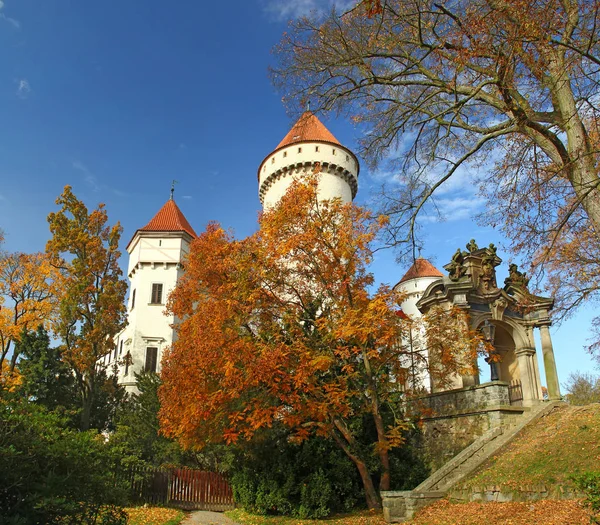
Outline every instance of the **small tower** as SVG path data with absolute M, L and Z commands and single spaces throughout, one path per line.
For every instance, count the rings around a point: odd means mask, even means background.
M 421 318 L 422 314 L 418 307 L 417 303 L 431 284 L 443 278 L 443 274 L 426 259 L 419 257 L 395 286 L 393 290 L 406 296 L 401 305 L 402 312 L 415 321 Z M 429 359 L 423 326 L 417 325 L 409 331 L 407 338 L 402 343 L 409 351 L 402 366 L 406 366 L 408 371 L 407 386 L 413 390 L 433 391 L 434 387 L 427 369 Z
M 116 347 L 106 364 L 113 365 L 116 360 L 119 364 L 119 382 L 131 390 L 135 387 L 134 372 L 145 370 L 159 372 L 163 350 L 172 344 L 175 334 L 172 326 L 175 321 L 174 316 L 165 316 L 165 309 L 168 296 L 183 273 L 182 263 L 189 250 L 189 244 L 197 235 L 173 199 L 173 190 L 170 198 L 146 226 L 137 230 L 126 248 L 129 255 L 128 276 L 130 283 L 130 293 L 128 303 L 128 325 L 116 340 Z
M 421 313 L 416 305 L 429 285 L 443 277 L 442 273 L 426 259 L 418 257 L 413 264 L 401 279 L 394 287 L 394 291 L 408 295 L 402 303 L 401 308 L 405 314 L 414 318 L 421 317 Z
M 272 153 L 263 160 L 258 170 L 259 198 L 265 210 L 275 205 L 285 193 L 294 179 L 315 172 L 319 172 L 319 198 L 324 199 L 341 198 L 344 203 L 351 202 L 356 195 L 358 188 L 359 163 L 355 155 L 340 143 L 312 112 L 306 111 L 298 120 Z

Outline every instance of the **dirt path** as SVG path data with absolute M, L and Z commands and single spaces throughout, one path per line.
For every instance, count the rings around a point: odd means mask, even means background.
M 222 513 L 209 511 L 193 511 L 188 518 L 181 522 L 181 525 L 237 525 L 236 523 Z

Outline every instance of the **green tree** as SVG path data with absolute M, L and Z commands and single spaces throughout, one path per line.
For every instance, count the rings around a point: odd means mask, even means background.
M 42 326 L 35 332 L 23 331 L 17 346 L 21 358 L 18 363 L 18 368 L 21 378 L 19 390 L 26 398 L 46 408 L 50 411 L 78 412 L 77 394 L 75 386 L 75 379 L 68 364 L 63 359 L 61 347 L 51 347 L 49 334 Z
M 126 503 L 127 487 L 115 481 L 114 472 L 117 459 L 106 445 L 102 436 L 93 431 L 83 432 L 68 428 L 66 420 L 57 414 L 49 412 L 41 406 L 14 396 L 0 401 L 0 514 L 3 523 L 18 525 L 35 524 L 55 525 L 96 524 L 125 524 L 126 518 L 120 506 Z
M 216 457 L 207 451 L 202 453 L 191 451 L 184 451 L 175 440 L 166 437 L 160 433 L 160 427 L 158 417 L 160 406 L 158 392 L 161 382 L 159 375 L 153 372 L 143 371 L 135 374 L 136 380 L 137 392 L 132 394 L 119 406 L 115 420 L 115 430 L 110 437 L 110 445 L 120 454 L 122 466 L 145 464 L 155 466 L 171 465 L 201 467 L 210 470 L 218 470 Z
M 566 382 L 563 386 L 567 391 L 566 400 L 573 405 L 586 405 L 592 403 L 596 403 L 600 402 L 600 377 L 594 375 L 590 373 L 575 372 L 570 374 Z
M 62 355 L 73 371 L 79 395 L 81 410 L 80 429 L 85 430 L 90 428 L 92 413 L 100 383 L 105 384 L 105 374 L 98 365 L 98 360 L 110 352 L 114 345 L 113 337 L 125 326 L 125 297 L 127 285 L 118 264 L 120 253 L 118 245 L 122 229 L 118 223 L 112 227 L 107 225 L 108 218 L 103 203 L 90 213 L 86 207 L 72 192 L 70 187 L 66 186 L 63 193 L 56 202 L 61 208 L 59 212 L 49 214 L 48 220 L 52 237 L 47 243 L 46 250 L 59 272 L 57 289 L 61 290 L 59 301 L 59 313 L 53 329 L 62 341 Z

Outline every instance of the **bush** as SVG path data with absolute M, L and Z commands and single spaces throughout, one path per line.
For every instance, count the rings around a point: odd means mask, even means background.
M 595 517 L 592 517 L 593 523 L 600 523 L 600 472 L 588 472 L 574 477 L 573 478 L 575 484 L 585 495 L 585 503 L 591 510 Z
M 253 440 L 234 447 L 229 468 L 230 480 L 236 503 L 250 512 L 262 514 L 279 514 L 305 518 L 317 518 L 324 517 L 334 512 L 350 510 L 363 500 L 362 485 L 354 466 L 337 446 L 323 438 L 312 438 L 300 444 L 290 443 L 287 431 L 283 429 L 271 429 L 255 436 Z
M 35 404 L 16 399 L 0 400 L 0 514 L 6 523 L 23 525 L 28 524 L 91 524 L 114 525 L 126 523 L 126 516 L 119 506 L 125 503 L 126 488 L 115 481 L 113 469 L 116 462 L 105 445 L 103 437 L 92 431 L 82 432 L 67 428 L 65 419 Z

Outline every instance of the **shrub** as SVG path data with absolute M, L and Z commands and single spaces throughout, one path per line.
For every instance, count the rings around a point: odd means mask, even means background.
M 120 507 L 125 501 L 126 488 L 115 481 L 113 471 L 116 460 L 105 445 L 103 437 L 92 431 L 82 432 L 67 428 L 65 419 L 35 404 L 16 399 L 0 400 L 0 514 L 4 519 L 3 523 L 20 524 L 74 524 L 79 523 L 113 525 L 125 523 L 126 517 Z
M 594 523 L 600 523 L 600 472 L 589 472 L 573 477 L 575 484 L 585 495 L 585 502 L 595 516 L 592 519 Z
M 326 516 L 333 512 L 349 510 L 364 499 L 360 482 L 354 466 L 334 444 L 322 438 L 312 438 L 300 444 L 290 443 L 287 431 L 280 428 L 263 432 L 251 441 L 241 444 L 234 448 L 228 469 L 236 503 L 250 512 L 262 514 L 280 514 L 306 518 L 318 518 Z

